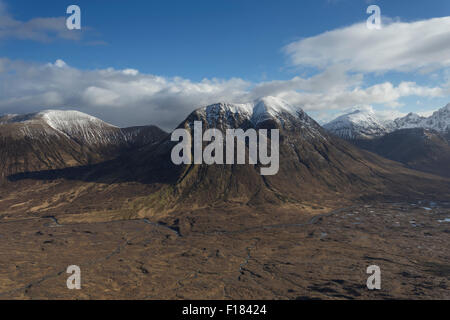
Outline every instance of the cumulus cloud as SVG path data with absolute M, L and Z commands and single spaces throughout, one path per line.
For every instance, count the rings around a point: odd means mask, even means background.
M 369 30 L 364 22 L 326 32 L 294 42 L 282 49 L 289 57 L 293 65 L 303 68 L 312 68 L 316 73 L 311 76 L 295 76 L 287 80 L 277 80 L 254 83 L 239 78 L 223 79 L 214 78 L 197 81 L 179 77 L 166 77 L 142 73 L 132 68 L 120 70 L 112 68 L 93 70 L 82 70 L 74 68 L 61 59 L 49 64 L 38 64 L 4 58 L 0 58 L 0 113 L 20 113 L 37 111 L 47 108 L 75 109 L 89 113 L 120 126 L 139 125 L 153 123 L 169 130 L 173 128 L 195 108 L 220 101 L 231 102 L 247 102 L 266 95 L 278 96 L 313 113 L 319 121 L 352 108 L 369 108 L 373 105 L 383 105 L 388 108 L 378 113 L 381 119 L 404 115 L 394 108 L 402 106 L 402 98 L 412 96 L 433 98 L 450 95 L 450 31 L 450 16 L 413 22 L 394 22 L 386 18 L 382 30 Z M 65 17 L 49 18 L 35 18 L 28 21 L 17 20 L 8 11 L 4 2 L 0 0 L 0 39 L 24 39 L 43 42 L 48 42 L 58 39 L 80 40 L 81 32 L 66 30 Z M 436 70 L 429 76 L 444 77 L 443 85 L 435 87 L 422 86 L 412 81 L 404 81 L 397 84 L 385 80 L 376 82 L 376 76 L 387 71 L 427 73 Z M 370 85 L 366 83 L 367 73 L 374 74 Z
M 359 72 L 377 72 L 394 71 L 407 72 L 419 70 L 423 72 L 429 72 L 435 69 L 450 66 L 450 17 L 444 17 L 412 22 L 392 22 L 388 24 L 384 24 L 381 30 L 368 30 L 365 22 L 326 32 L 291 43 L 284 48 L 284 52 L 289 56 L 293 65 L 325 68 L 335 65 L 340 65 L 347 70 Z
M 295 76 L 287 80 L 277 80 L 254 83 L 239 78 L 223 79 L 214 78 L 197 81 L 179 77 L 166 77 L 142 73 L 132 68 L 120 70 L 112 68 L 93 70 L 82 70 L 74 68 L 61 59 L 49 64 L 38 64 L 4 58 L 0 58 L 0 113 L 19 113 L 32 112 L 48 108 L 76 109 L 94 115 L 119 126 L 140 125 L 152 123 L 168 130 L 172 129 L 195 108 L 220 101 L 229 102 L 247 102 L 266 95 L 278 96 L 315 114 L 317 120 L 329 120 L 329 116 L 353 108 L 369 108 L 373 105 L 383 105 L 389 108 L 378 113 L 381 118 L 390 118 L 403 114 L 394 108 L 402 106 L 402 98 L 412 96 L 433 98 L 450 95 L 450 78 L 445 68 L 450 66 L 450 16 L 407 23 L 387 21 L 381 30 L 369 30 L 364 22 L 327 32 L 291 43 L 283 49 L 295 66 L 312 68 L 317 72 L 311 76 Z M 49 18 L 35 18 L 28 21 L 18 21 L 8 11 L 4 3 L 0 0 L 0 40 L 9 38 L 48 42 L 58 39 L 80 40 L 81 32 L 66 30 L 65 17 Z M 376 76 L 369 86 L 365 78 L 368 73 L 379 74 L 387 71 L 416 72 L 426 73 L 439 68 L 434 74 L 444 73 L 445 82 L 439 87 L 423 86 L 411 81 L 404 81 L 397 84 L 384 80 L 376 84 Z
M 177 77 L 171 78 L 142 73 L 134 69 L 117 70 L 112 68 L 93 70 L 80 70 L 59 59 L 53 63 L 39 64 L 4 58 L 0 58 L 0 113 L 27 113 L 51 108 L 66 109 L 76 109 L 94 115 L 119 126 L 155 124 L 169 130 L 179 124 L 190 112 L 199 107 L 221 101 L 228 102 L 245 102 L 267 95 L 279 96 L 294 104 L 301 106 L 307 111 L 318 111 L 340 110 L 359 105 L 384 104 L 395 107 L 399 105 L 399 99 L 408 96 L 436 97 L 443 94 L 443 89 L 438 87 L 424 87 L 412 82 L 403 82 L 396 86 L 388 82 L 362 87 L 362 78 L 358 75 L 349 75 L 340 68 L 329 68 L 318 74 L 308 78 L 296 77 L 288 80 L 253 83 L 239 78 L 223 79 L 205 79 L 198 81 Z
M 39 64 L 0 58 L 0 113 L 20 113 L 31 112 L 51 108 L 75 109 L 98 116 L 103 119 L 122 126 L 145 124 L 157 124 L 167 129 L 171 129 L 180 122 L 194 109 L 201 106 L 219 101 L 227 101 L 236 102 L 249 99 L 249 88 L 251 84 L 241 79 L 222 80 L 218 79 L 207 79 L 197 82 L 178 77 L 168 78 L 147 74 L 142 74 L 137 70 L 133 69 L 117 70 L 112 68 L 95 70 L 80 70 L 72 67 L 59 59 L 55 63 Z
M 79 40 L 81 37 L 81 32 L 76 30 L 68 30 L 66 27 L 66 17 L 51 17 L 47 18 L 39 17 L 26 21 L 17 20 L 8 12 L 6 4 L 1 0 L 0 1 L 0 39 L 12 39 L 29 40 L 41 42 L 50 42 L 56 39 L 75 40 Z
M 384 120 L 404 115 L 400 111 L 392 109 L 403 106 L 400 98 L 409 96 L 428 97 L 441 97 L 450 95 L 450 80 L 445 79 L 440 87 L 428 87 L 419 85 L 412 81 L 403 81 L 396 85 L 388 81 L 375 82 L 378 76 L 391 72 L 408 73 L 414 78 L 418 73 L 424 76 L 428 74 L 430 79 L 438 80 L 440 73 L 446 74 L 450 64 L 450 16 L 412 22 L 402 22 L 384 18 L 382 30 L 369 30 L 364 22 L 325 32 L 293 42 L 284 47 L 283 51 L 288 57 L 293 66 L 301 68 L 313 68 L 319 72 L 316 77 L 321 85 L 326 82 L 321 77 L 332 79 L 331 83 L 340 83 L 340 86 L 331 87 L 327 90 L 285 91 L 279 93 L 291 102 L 302 101 L 306 109 L 316 111 L 325 119 L 329 117 L 322 111 L 329 110 L 337 110 L 341 113 L 350 108 L 374 104 L 383 105 L 388 108 L 382 111 L 376 110 L 377 115 Z M 363 85 L 368 74 L 372 76 L 372 85 Z M 305 82 L 312 82 L 312 77 Z M 305 86 L 304 81 L 301 86 Z
M 413 82 L 401 82 L 397 87 L 388 81 L 383 83 L 374 85 L 365 88 L 359 87 L 340 91 L 332 90 L 320 92 L 309 92 L 287 91 L 278 93 L 279 96 L 292 103 L 297 104 L 301 104 L 305 110 L 333 110 L 350 108 L 354 106 L 372 104 L 384 104 L 391 107 L 398 107 L 402 105 L 398 100 L 403 97 L 411 96 L 438 97 L 443 95 L 443 90 L 438 87 L 426 87 L 420 86 Z

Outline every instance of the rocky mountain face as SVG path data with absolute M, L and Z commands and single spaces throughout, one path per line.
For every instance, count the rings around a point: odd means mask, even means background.
M 398 118 L 392 121 L 381 121 L 377 119 L 375 113 L 371 111 L 365 111 L 357 110 L 351 113 L 343 115 L 324 125 L 326 130 L 335 135 L 348 140 L 355 139 L 369 139 L 382 136 L 386 134 L 400 129 L 421 128 L 433 130 L 441 134 L 446 135 L 450 132 L 450 103 L 444 107 L 435 112 L 430 117 L 423 117 L 414 113 L 410 113 L 403 117 Z
M 391 122 L 390 125 L 391 132 L 399 129 L 403 129 L 416 128 L 424 127 L 423 124 L 426 118 L 419 115 L 411 112 L 405 116 L 400 118 L 398 118 Z
M 155 142 L 167 134 L 155 126 L 128 128 L 123 129 L 111 125 L 99 119 L 77 111 L 64 111 L 48 110 L 43 112 L 21 115 L 7 115 L 0 117 L 0 151 L 1 167 L 0 171 L 3 178 L 15 173 L 62 168 L 97 163 L 116 157 L 124 151 L 150 143 Z
M 449 146 L 450 138 L 450 104 L 433 113 L 430 117 L 423 117 L 413 113 L 389 122 L 382 122 L 376 119 L 374 113 L 357 111 L 337 118 L 324 126 L 332 134 L 345 139 L 359 147 L 371 151 L 389 159 L 401 162 L 414 169 L 445 176 L 450 176 Z
M 193 136 L 194 121 L 201 121 L 203 131 L 215 127 L 223 132 L 227 129 L 279 129 L 279 171 L 274 175 L 261 175 L 262 164 L 244 164 L 187 164 L 175 165 L 171 158 L 172 149 L 178 142 L 172 141 L 169 134 L 152 143 L 147 143 L 137 148 L 132 148 L 106 161 L 94 161 L 88 165 L 59 168 L 55 165 L 8 176 L 10 183 L 20 184 L 22 194 L 29 183 L 54 181 L 55 186 L 48 190 L 49 196 L 58 190 L 59 194 L 72 194 L 70 205 L 54 200 L 47 210 L 74 210 L 74 196 L 80 212 L 98 211 L 105 215 L 123 218 L 157 216 L 173 211 L 224 205 L 279 207 L 299 206 L 308 203 L 322 203 L 368 199 L 424 196 L 428 194 L 435 197 L 450 190 L 450 185 L 447 180 L 408 169 L 402 165 L 358 148 L 347 142 L 330 134 L 311 118 L 300 108 L 273 97 L 265 97 L 250 103 L 242 104 L 219 103 L 196 109 L 177 127 L 186 129 Z M 112 141 L 109 137 L 102 138 L 80 129 L 72 130 L 64 128 L 65 132 L 59 133 L 58 139 L 67 139 L 69 133 L 77 132 L 77 138 L 87 142 L 82 145 L 70 138 L 71 145 L 87 148 L 91 142 L 99 143 Z M 56 133 L 51 126 L 39 122 L 41 126 L 38 131 L 45 132 L 45 136 Z M 114 131 L 114 139 L 120 135 L 115 127 L 105 127 L 102 123 L 99 127 L 103 132 Z M 125 135 L 132 136 L 137 140 L 139 129 L 120 130 Z M 42 146 L 44 155 L 51 154 L 48 147 Z M 76 150 L 63 154 L 78 155 Z M 29 191 L 32 200 L 35 191 Z M 210 142 L 203 142 L 204 149 Z M 267 144 L 271 145 L 271 136 Z M 109 208 L 105 213 L 105 205 Z M 248 144 L 246 150 L 248 158 Z
M 386 158 L 406 164 L 410 168 L 443 176 L 450 177 L 450 140 L 437 132 L 436 131 L 422 128 L 410 128 L 408 129 L 400 129 L 387 134 L 381 137 L 370 139 L 364 139 L 352 141 L 358 146 L 362 148 L 378 154 Z
M 2 163 L 19 164 L 18 173 L 8 175 L 5 183 L 0 185 L 0 251 L 2 255 L 0 278 L 2 298 L 7 299 L 79 299 L 148 299 L 152 297 L 170 299 L 320 299 L 387 298 L 412 299 L 422 297 L 441 299 L 448 297 L 448 246 L 442 245 L 448 238 L 448 228 L 443 221 L 449 213 L 450 180 L 408 169 L 402 165 L 361 149 L 328 133 L 303 111 L 278 99 L 267 97 L 248 104 L 219 103 L 193 111 L 178 127 L 192 132 L 195 121 L 200 121 L 204 129 L 280 129 L 280 167 L 277 175 L 260 175 L 260 165 L 175 165 L 171 160 L 171 151 L 176 142 L 155 127 L 119 129 L 96 121 L 52 121 L 52 126 L 36 115 L 0 125 Z M 385 281 L 379 294 L 366 290 L 364 273 L 367 267 L 378 260 L 385 264 L 384 272 L 396 281 Z M 73 263 L 87 268 L 89 278 L 82 290 L 66 290 L 66 266 Z M 424 250 L 424 244 L 437 250 Z
M 191 208 L 222 204 L 257 205 L 266 204 L 286 206 L 306 202 L 381 196 L 385 194 L 392 196 L 404 194 L 412 195 L 425 190 L 433 192 L 440 183 L 435 184 L 434 179 L 404 168 L 403 166 L 359 149 L 348 143 L 329 134 L 300 108 L 292 106 L 281 100 L 271 97 L 266 97 L 247 104 L 218 103 L 198 109 L 191 113 L 178 127 L 187 129 L 193 138 L 194 121 L 200 121 L 204 132 L 207 128 L 217 128 L 223 131 L 227 129 L 278 129 L 280 146 L 279 151 L 279 172 L 275 175 L 260 175 L 261 164 L 193 164 L 175 165 L 171 160 L 171 150 L 177 144 L 168 136 L 160 141 L 128 152 L 113 160 L 95 165 L 74 170 L 60 170 L 48 172 L 38 172 L 14 176 L 15 181 L 24 179 L 45 180 L 50 176 L 54 179 L 73 180 L 112 184 L 121 183 L 139 183 L 150 187 L 152 191 L 133 203 L 134 213 L 140 216 L 147 216 L 181 208 Z M 209 143 L 203 142 L 203 148 Z
M 376 118 L 374 112 L 370 111 L 365 111 L 358 110 L 341 116 L 323 126 L 326 130 L 335 135 L 348 140 L 359 139 L 369 139 L 375 137 L 379 137 L 384 135 L 392 130 L 390 125 L 382 122 Z

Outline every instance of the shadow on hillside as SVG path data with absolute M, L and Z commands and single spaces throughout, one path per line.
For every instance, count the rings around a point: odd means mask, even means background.
M 49 181 L 62 179 L 67 180 L 75 180 L 89 182 L 105 183 L 109 184 L 113 183 L 136 182 L 147 184 L 152 184 L 157 183 L 168 184 L 175 183 L 184 169 L 183 166 L 174 165 L 166 153 L 150 152 L 141 153 L 137 152 L 121 156 L 115 159 L 95 164 L 57 169 L 45 170 L 19 173 L 7 176 L 7 180 L 13 182 L 23 180 L 38 180 Z

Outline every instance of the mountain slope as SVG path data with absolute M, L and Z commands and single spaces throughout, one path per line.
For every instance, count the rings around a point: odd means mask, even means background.
M 21 115 L 8 115 L 0 117 L 0 173 L 3 178 L 14 173 L 62 168 L 101 162 L 116 157 L 122 152 L 131 148 L 154 142 L 162 138 L 166 134 L 155 126 L 120 129 L 90 115 L 75 111 L 62 111 L 48 110 L 43 112 Z
M 294 206 L 307 203 L 334 203 L 359 199 L 408 197 L 438 197 L 449 194 L 450 184 L 448 180 L 410 170 L 399 164 L 365 151 L 329 134 L 302 110 L 272 97 L 267 97 L 248 104 L 236 104 L 220 103 L 198 109 L 190 114 L 178 127 L 186 129 L 192 133 L 194 121 L 201 121 L 204 129 L 217 128 L 223 130 L 230 128 L 280 129 L 280 165 L 278 173 L 272 176 L 264 176 L 260 174 L 261 165 L 192 164 L 176 165 L 171 162 L 171 151 L 175 143 L 168 137 L 156 143 L 122 154 L 119 158 L 87 167 L 24 174 L 11 177 L 11 181 L 42 180 L 54 180 L 69 184 L 73 181 L 81 181 L 112 186 L 128 185 L 137 183 L 147 187 L 147 195 L 131 200 L 128 196 L 126 216 L 140 216 L 161 215 L 169 211 L 220 205 L 269 206 Z M 90 191 L 86 199 L 96 194 Z
M 408 113 L 406 116 L 399 118 L 395 119 L 391 127 L 393 129 L 390 131 L 401 129 L 418 128 L 423 127 L 423 122 L 427 119 L 424 117 L 420 116 L 417 114 L 410 112 L 412 113 Z
M 432 130 L 421 128 L 405 129 L 397 130 L 382 137 L 355 141 L 355 145 L 378 154 L 389 159 L 403 163 L 413 169 L 432 173 L 443 176 L 450 177 L 450 145 L 449 140 L 437 132 Z
M 448 177 L 450 173 L 449 149 L 450 135 L 450 104 L 433 113 L 430 117 L 423 117 L 413 113 L 383 124 L 377 120 L 372 121 L 374 116 L 363 112 L 356 112 L 342 116 L 323 126 L 331 133 L 345 139 L 357 146 L 378 154 L 389 159 L 401 162 L 411 168 Z
M 446 134 L 450 132 L 450 104 L 447 104 L 446 106 L 438 110 L 428 117 L 423 117 L 414 113 L 410 113 L 403 117 L 398 118 L 392 121 L 382 121 L 378 119 L 373 111 L 363 111 L 359 110 L 343 115 L 324 125 L 324 129 L 335 135 L 348 140 L 357 139 L 369 139 L 379 137 L 399 129 L 420 128 L 433 130 L 442 134 Z
M 357 110 L 351 113 L 343 115 L 324 125 L 324 128 L 331 133 L 342 138 L 350 140 L 353 139 L 367 139 L 384 135 L 390 131 L 389 127 L 384 124 L 376 118 L 374 112 L 370 111 L 365 111 Z
M 444 107 L 435 112 L 429 117 L 424 119 L 423 124 L 422 122 L 421 127 L 427 128 L 430 129 L 437 131 L 441 133 L 449 133 L 450 131 L 450 103 Z
M 423 128 L 433 130 L 440 133 L 444 134 L 450 132 L 450 103 L 444 107 L 434 112 L 431 116 L 427 117 L 423 117 L 413 113 L 410 113 L 404 117 L 393 120 L 395 124 L 394 129 L 417 128 Z

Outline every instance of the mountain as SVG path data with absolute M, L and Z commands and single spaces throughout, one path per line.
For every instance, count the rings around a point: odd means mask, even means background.
M 450 131 L 450 103 L 444 107 L 435 112 L 429 117 L 424 119 L 425 120 L 421 123 L 421 127 L 434 130 L 439 132 L 442 133 L 449 133 Z
M 115 157 L 123 151 L 149 143 L 154 142 L 166 135 L 162 130 L 153 126 L 121 129 L 92 116 L 76 111 L 47 110 L 42 112 L 19 115 L 7 115 L 0 117 L 0 171 L 3 178 L 14 173 L 63 168 L 101 162 Z
M 354 141 L 355 145 L 378 154 L 389 159 L 403 163 L 413 169 L 431 173 L 447 177 L 450 177 L 450 140 L 436 131 L 422 128 L 411 128 L 407 129 L 400 129 L 377 138 Z
M 365 111 L 357 110 L 341 116 L 323 126 L 326 130 L 335 135 L 348 140 L 359 139 L 370 139 L 370 138 L 382 136 L 390 131 L 389 126 L 377 119 L 373 111 Z
M 301 109 L 276 98 L 267 97 L 245 104 L 218 103 L 195 110 L 177 126 L 191 132 L 199 120 L 204 129 L 280 129 L 280 170 L 273 176 L 260 174 L 261 165 L 215 165 L 195 164 L 175 165 L 171 160 L 171 152 L 176 144 L 167 133 L 155 140 L 152 128 L 129 128 L 121 130 L 126 139 L 141 146 L 129 148 L 104 161 L 68 167 L 64 158 L 59 169 L 38 169 L 9 175 L 6 184 L 0 184 L 1 251 L 5 252 L 2 275 L 2 298 L 73 298 L 73 293 L 68 293 L 62 281 L 68 264 L 75 263 L 102 277 L 93 279 L 78 298 L 117 298 L 238 299 L 374 298 L 365 287 L 365 279 L 360 276 L 367 266 L 381 260 L 398 279 L 392 288 L 407 287 L 398 296 L 402 298 L 417 297 L 418 277 L 430 288 L 428 281 L 439 284 L 446 280 L 446 256 L 442 244 L 449 235 L 445 222 L 450 194 L 450 180 L 413 170 L 364 150 L 328 133 Z M 114 146 L 122 140 L 116 129 L 102 124 L 98 126 L 76 120 L 75 130 L 70 119 L 56 130 L 37 116 L 33 122 L 19 121 L 0 125 L 12 140 L 0 147 L 0 152 L 22 158 L 33 149 L 33 159 L 49 159 L 53 152 L 61 154 L 70 147 L 96 152 L 98 145 Z M 447 286 L 441 284 L 442 290 L 432 297 L 446 297 Z M 382 299 L 396 297 L 386 290 L 379 295 Z M 438 251 L 424 255 L 423 244 Z M 409 249 L 414 255 L 401 259 L 405 248 Z M 21 151 L 14 149 L 19 143 L 23 144 Z M 323 268 L 324 261 L 331 268 Z
M 430 117 L 423 117 L 414 113 L 410 113 L 403 117 L 398 118 L 392 121 L 382 121 L 378 119 L 373 111 L 364 111 L 358 110 L 341 116 L 324 125 L 324 129 L 335 135 L 348 140 L 357 139 L 369 139 L 382 136 L 395 130 L 413 128 L 421 128 L 430 129 L 445 135 L 450 132 L 450 103 L 444 107 L 435 112 Z
M 376 119 L 374 113 L 357 111 L 338 118 L 323 126 L 332 134 L 345 139 L 357 146 L 392 160 L 401 162 L 411 168 L 448 177 L 450 173 L 449 149 L 450 135 L 450 104 L 433 113 L 430 117 L 423 117 L 411 112 L 403 117 L 384 123 Z
M 395 129 L 416 128 L 421 128 L 430 129 L 443 134 L 450 132 L 450 104 L 447 104 L 446 106 L 438 110 L 428 117 L 423 117 L 413 113 L 410 113 L 404 117 L 394 120 L 395 125 Z
M 194 121 L 201 121 L 203 131 L 210 128 L 227 129 L 279 129 L 279 172 L 274 175 L 261 175 L 261 164 L 189 164 L 175 165 L 171 159 L 171 152 L 176 143 L 168 135 L 161 140 L 127 152 L 114 159 L 96 164 L 65 169 L 40 171 L 11 175 L 8 179 L 13 183 L 39 181 L 54 181 L 55 185 L 50 194 L 58 189 L 61 194 L 75 194 L 80 212 L 93 207 L 92 202 L 95 198 L 95 210 L 104 212 L 106 204 L 112 213 L 103 214 L 122 218 L 158 216 L 177 210 L 184 212 L 197 208 L 203 208 L 215 206 L 274 207 L 281 208 L 316 203 L 325 204 L 363 199 L 427 196 L 436 198 L 449 191 L 450 183 L 446 180 L 408 169 L 402 165 L 358 148 L 328 133 L 301 109 L 274 97 L 264 97 L 253 102 L 242 104 L 218 103 L 194 110 L 178 127 L 188 130 L 193 137 Z M 73 204 L 69 208 L 58 200 L 52 204 L 52 210 L 73 210 Z M 89 191 L 82 189 L 87 185 L 91 186 Z M 108 186 L 106 194 L 104 186 Z
M 424 117 L 420 116 L 417 114 L 411 112 L 406 115 L 406 116 L 398 118 L 394 120 L 391 127 L 393 131 L 398 129 L 419 128 L 421 127 L 424 128 L 423 122 L 427 119 Z

